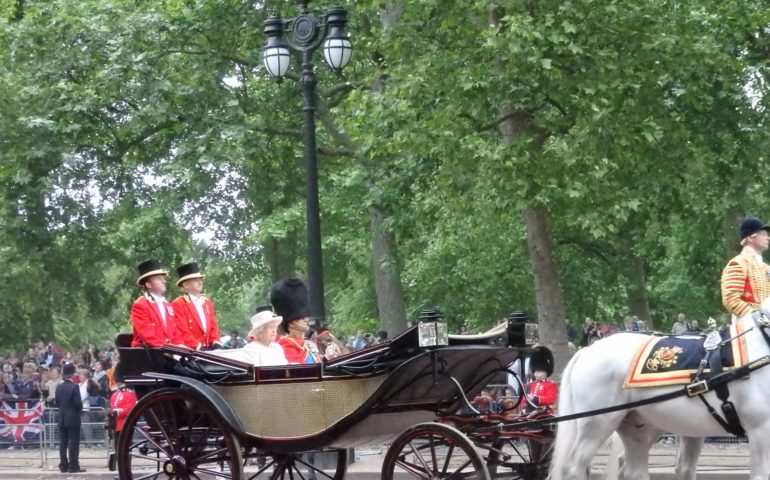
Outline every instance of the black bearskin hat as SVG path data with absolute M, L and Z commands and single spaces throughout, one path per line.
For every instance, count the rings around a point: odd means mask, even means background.
M 310 316 L 308 289 L 304 281 L 297 278 L 289 278 L 277 282 L 272 285 L 270 295 L 270 302 L 274 308 L 276 315 L 283 317 L 281 325 L 284 331 L 288 331 L 288 324 L 293 320 Z
M 539 346 L 534 348 L 530 356 L 530 370 L 533 374 L 537 370 L 542 370 L 546 372 L 549 377 L 553 374 L 554 368 L 554 360 L 552 352 L 546 347 L 542 346 Z

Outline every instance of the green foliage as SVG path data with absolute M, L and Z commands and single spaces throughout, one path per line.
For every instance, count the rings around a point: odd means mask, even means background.
M 628 311 L 629 285 L 639 280 L 627 267 L 641 259 L 650 316 L 663 327 L 681 310 L 696 318 L 720 312 L 717 279 L 727 257 L 735 249 L 734 226 L 744 213 L 768 217 L 761 172 L 767 167 L 767 7 L 760 2 L 727 2 L 497 1 L 408 0 L 400 2 L 346 2 L 356 52 L 342 79 L 330 73 L 316 53 L 320 109 L 318 129 L 328 320 L 341 333 L 376 329 L 378 313 L 371 267 L 371 211 L 383 212 L 399 246 L 393 267 L 400 272 L 410 320 L 424 307 L 441 307 L 454 330 L 463 323 L 483 330 L 514 309 L 536 310 L 522 211 L 536 202 L 548 206 L 569 320 L 590 316 L 615 323 Z M 295 1 L 279 0 L 261 6 L 233 0 L 152 1 L 0 1 L 0 112 L 0 258 L 7 267 L 0 279 L 4 347 L 22 345 L 31 337 L 54 334 L 66 343 L 99 342 L 126 328 L 136 263 L 154 256 L 170 267 L 195 258 L 204 265 L 223 328 L 245 328 L 255 305 L 265 301 L 273 277 L 304 272 L 304 179 L 301 138 L 301 96 L 293 76 L 280 84 L 268 80 L 260 64 L 262 22 L 267 14 L 296 12 Z M 200 235 L 212 238 L 207 245 L 194 241 Z

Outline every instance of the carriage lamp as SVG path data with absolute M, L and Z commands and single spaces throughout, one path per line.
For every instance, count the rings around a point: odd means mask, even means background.
M 307 11 L 310 0 L 297 0 L 301 7 L 301 15 L 290 19 L 284 19 L 273 15 L 264 21 L 264 32 L 267 38 L 262 57 L 264 66 L 271 77 L 280 80 L 287 75 L 290 66 L 292 53 L 298 53 L 301 61 L 299 80 L 304 102 L 303 107 L 304 126 L 303 135 L 306 185 L 307 253 L 307 269 L 309 301 L 312 319 L 315 327 L 323 326 L 325 318 L 323 268 L 321 234 L 315 118 L 316 114 L 316 82 L 312 54 L 321 48 L 326 63 L 338 74 L 350 62 L 353 47 L 345 28 L 347 21 L 347 11 L 341 6 L 330 7 L 319 19 Z
M 448 345 L 448 333 L 447 324 L 444 322 L 440 311 L 436 309 L 422 310 L 418 319 L 418 335 L 420 347 L 439 346 Z

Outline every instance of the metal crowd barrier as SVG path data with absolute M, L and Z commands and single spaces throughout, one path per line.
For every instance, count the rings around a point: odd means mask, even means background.
M 0 408 L 3 420 L 0 424 L 0 449 L 7 450 L 8 454 L 0 456 L 0 469 L 5 468 L 34 467 L 49 468 L 48 457 L 51 455 L 53 464 L 58 464 L 60 434 L 58 425 L 59 415 L 59 408 L 43 408 L 36 406 L 32 408 Z M 108 433 L 105 427 L 107 412 L 104 407 L 91 407 L 81 413 L 80 459 L 107 458 L 110 441 L 107 437 Z

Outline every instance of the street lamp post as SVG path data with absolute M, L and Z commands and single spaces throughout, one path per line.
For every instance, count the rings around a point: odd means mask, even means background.
M 323 325 L 325 317 L 322 250 L 321 243 L 320 212 L 318 189 L 318 174 L 315 120 L 316 100 L 316 81 L 311 56 L 318 48 L 322 48 L 325 61 L 338 74 L 349 62 L 352 52 L 352 44 L 345 30 L 348 12 L 342 7 L 331 7 L 318 19 L 308 12 L 308 0 L 298 0 L 302 7 L 301 15 L 287 20 L 273 15 L 264 22 L 264 32 L 268 38 L 263 53 L 263 62 L 270 75 L 280 81 L 288 71 L 292 52 L 300 53 L 301 60 L 300 84 L 304 102 L 303 110 L 304 124 L 303 134 L 306 183 L 307 251 L 309 299 L 311 311 L 317 326 Z

